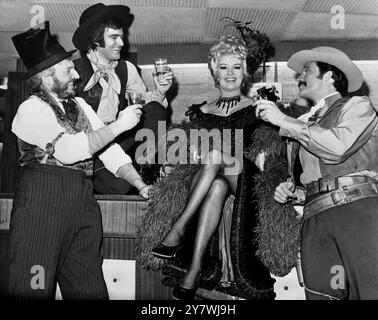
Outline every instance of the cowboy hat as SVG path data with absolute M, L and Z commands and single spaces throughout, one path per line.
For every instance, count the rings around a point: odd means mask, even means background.
M 79 26 L 74 32 L 72 40 L 75 47 L 81 51 L 85 51 L 90 40 L 90 33 L 93 29 L 95 27 L 102 22 L 110 18 L 117 18 L 121 20 L 124 26 L 127 26 L 130 19 L 130 14 L 129 16 L 130 9 L 128 6 L 120 5 L 112 5 L 106 6 L 102 3 L 98 3 L 91 6 L 84 10 L 80 17 L 79 22 Z
M 363 78 L 362 73 L 358 67 L 353 63 L 345 53 L 335 48 L 329 47 L 317 47 L 310 50 L 303 50 L 296 53 L 290 57 L 287 63 L 288 67 L 297 72 L 302 74 L 303 67 L 305 63 L 317 61 L 327 63 L 336 67 L 342 71 L 345 75 L 348 81 L 348 92 L 353 92 L 359 89 L 363 82 Z
M 25 32 L 12 37 L 12 41 L 19 55 L 28 71 L 25 76 L 26 79 L 50 67 L 71 56 L 76 50 L 74 50 L 67 52 L 50 33 L 49 21 L 46 21 L 41 24 Z

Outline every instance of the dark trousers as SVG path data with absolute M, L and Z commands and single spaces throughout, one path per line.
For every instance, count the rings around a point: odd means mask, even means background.
M 22 179 L 17 187 L 14 199 L 10 225 L 10 255 L 9 278 L 9 293 L 11 297 L 25 299 L 54 299 L 57 281 L 59 285 L 63 299 L 108 299 L 108 294 L 102 271 L 102 258 L 100 254 L 100 248 L 102 240 L 102 225 L 99 207 L 93 195 L 92 181 L 84 176 L 81 172 L 67 168 L 44 165 L 39 165 L 23 169 Z
M 116 141 L 122 148 L 134 161 L 135 157 L 134 153 L 136 148 L 141 142 L 135 140 L 135 135 L 139 129 L 149 129 L 154 133 L 155 139 L 155 150 L 157 150 L 158 136 L 158 121 L 166 121 L 167 117 L 165 108 L 159 103 L 154 101 L 147 104 L 143 107 L 143 115 L 141 120 L 137 126 L 131 130 L 126 132 L 117 138 Z M 128 182 L 123 179 L 117 177 L 105 168 L 103 163 L 96 157 L 94 164 L 94 171 L 93 182 L 95 193 L 100 194 L 128 194 L 133 187 Z
M 369 197 L 324 211 L 312 217 L 304 222 L 301 233 L 301 249 L 302 267 L 307 299 L 329 299 L 333 297 L 340 299 L 378 299 L 378 197 Z

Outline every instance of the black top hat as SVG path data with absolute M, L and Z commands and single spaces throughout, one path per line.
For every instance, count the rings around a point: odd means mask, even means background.
M 77 50 L 74 50 L 67 52 L 58 42 L 56 38 L 51 36 L 49 26 L 49 21 L 46 21 L 35 28 L 32 28 L 25 32 L 12 37 L 12 41 L 20 57 L 28 70 L 27 74 L 25 76 L 26 78 L 45 70 L 72 55 Z
M 79 26 L 74 32 L 72 40 L 75 47 L 81 51 L 86 51 L 88 44 L 90 40 L 90 33 L 93 29 L 93 27 L 110 18 L 116 18 L 120 19 L 125 27 L 127 27 L 130 20 L 130 14 L 129 16 L 130 9 L 128 6 L 120 5 L 112 5 L 106 6 L 102 3 L 98 3 L 91 6 L 84 10 L 80 17 L 79 22 Z

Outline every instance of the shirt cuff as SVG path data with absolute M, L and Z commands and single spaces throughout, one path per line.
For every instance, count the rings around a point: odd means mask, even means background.
M 306 125 L 305 123 L 297 119 L 287 116 L 285 116 L 284 120 L 283 120 L 279 131 L 279 135 L 291 138 L 293 138 L 297 139 L 299 136 L 302 130 Z
M 121 147 L 117 144 L 112 144 L 112 145 L 99 155 L 100 160 L 104 163 L 105 167 L 116 176 L 118 177 L 116 173 L 120 167 L 128 163 L 132 163 L 130 156 L 125 153 Z
M 127 181 L 131 185 L 136 187 L 139 191 L 146 186 L 142 179 L 131 163 L 124 165 L 118 169 L 117 174 L 117 176 Z
M 152 101 L 156 101 L 163 105 L 165 107 L 169 106 L 168 105 L 168 103 L 165 97 L 165 94 L 161 94 L 154 90 L 155 91 L 147 91 L 145 95 L 146 103 Z

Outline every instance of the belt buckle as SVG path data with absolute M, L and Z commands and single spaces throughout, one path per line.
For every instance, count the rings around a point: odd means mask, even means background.
M 342 189 L 337 189 L 330 194 L 333 202 L 336 206 L 337 205 L 347 202 L 347 198 Z
M 355 197 L 361 196 L 361 192 L 358 187 L 354 186 L 344 186 L 331 193 L 331 197 L 335 205 L 336 205 L 352 201 L 352 198 Z

